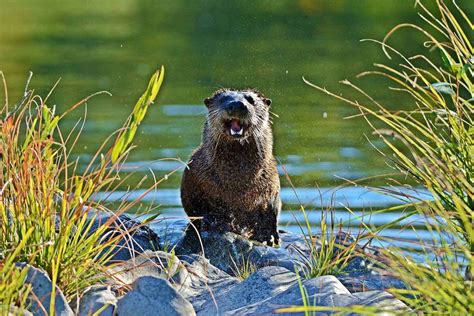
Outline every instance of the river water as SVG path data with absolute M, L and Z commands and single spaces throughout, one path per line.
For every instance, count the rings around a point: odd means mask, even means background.
M 0 0 L 0 68 L 5 74 L 8 82 L 10 103 L 14 103 L 22 93 L 29 70 L 34 73 L 30 86 L 44 97 L 59 78 L 60 82 L 48 101 L 61 112 L 91 93 L 108 90 L 113 96 L 102 95 L 95 97 L 64 120 L 61 127 L 66 131 L 74 126 L 79 118 L 88 113 L 82 136 L 73 152 L 83 167 L 105 138 L 122 125 L 153 71 L 163 63 L 166 68 L 166 79 L 159 96 L 142 125 L 127 166 L 135 171 L 119 190 L 133 188 L 127 199 L 132 199 L 170 171 L 182 168 L 182 164 L 170 158 L 186 161 L 199 142 L 206 111 L 201 101 L 219 87 L 256 87 L 273 100 L 275 145 L 274 150 L 280 166 L 284 210 L 280 219 L 281 228 L 295 232 L 300 229 L 297 222 L 301 221 L 300 202 L 308 209 L 310 221 L 316 231 L 321 214 L 331 205 L 336 223 L 342 223 L 357 233 L 362 223 L 375 227 L 394 220 L 400 213 L 371 214 L 371 212 L 404 202 L 366 189 L 365 185 L 388 187 L 391 183 L 384 174 L 397 178 L 391 165 L 375 148 L 385 150 L 383 143 L 373 135 L 363 118 L 343 119 L 358 113 L 356 109 L 349 107 L 323 95 L 303 82 L 302 77 L 348 96 L 355 95 L 337 83 L 346 78 L 357 81 L 354 75 L 385 59 L 378 45 L 359 42 L 364 38 L 381 39 L 396 23 L 417 20 L 412 1 L 352 1 L 309 0 L 291 1 L 125 1 L 59 1 L 45 0 L 40 2 Z M 170 217 L 184 217 L 179 198 L 180 170 L 145 198 L 144 202 L 162 205 L 157 210 Z M 408 100 L 386 89 L 387 83 L 374 77 L 359 82 L 383 102 L 397 108 L 411 106 Z M 424 232 L 394 229 L 384 231 L 384 235 L 416 240 L 425 238 Z M 416 44 L 417 36 L 405 31 L 393 44 L 414 43 L 403 47 L 412 52 L 422 49 L 422 44 Z M 362 178 L 370 178 L 358 186 L 337 187 Z M 109 201 L 116 202 L 125 198 L 121 191 L 110 195 Z M 148 177 L 138 188 L 133 189 L 144 175 Z M 404 222 L 420 223 L 421 218 L 413 218 Z

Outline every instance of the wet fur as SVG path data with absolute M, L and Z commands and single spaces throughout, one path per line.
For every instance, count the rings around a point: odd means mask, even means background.
M 269 113 L 269 100 L 257 91 L 253 90 L 238 91 L 241 93 L 251 93 L 256 104 L 251 109 L 250 119 L 251 125 L 245 138 L 236 140 L 221 132 L 223 111 L 220 102 L 220 97 L 230 90 L 223 89 L 217 91 L 212 97 L 205 100 L 209 110 L 203 132 L 202 143 L 193 153 L 189 163 L 189 168 L 185 170 L 181 187 L 181 196 L 184 209 L 189 217 L 202 217 L 202 220 L 196 220 L 192 223 L 200 230 L 229 231 L 240 234 L 257 241 L 278 244 L 277 221 L 281 207 L 280 196 L 280 184 L 275 160 L 272 153 L 273 141 Z

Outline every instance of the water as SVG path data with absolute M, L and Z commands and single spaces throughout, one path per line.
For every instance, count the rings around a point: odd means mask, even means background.
M 384 59 L 378 46 L 359 42 L 363 38 L 381 38 L 396 23 L 416 20 L 412 1 L 318 1 L 312 0 L 288 1 L 170 1 L 164 3 L 150 0 L 85 2 L 44 0 L 40 2 L 0 0 L 0 68 L 7 76 L 10 104 L 20 97 L 29 70 L 35 74 L 31 83 L 36 92 L 45 96 L 60 76 L 61 80 L 48 102 L 63 111 L 91 93 L 102 90 L 111 92 L 112 96 L 96 96 L 62 123 L 62 128 L 67 131 L 87 112 L 87 119 L 80 140 L 74 150 L 74 157 L 80 157 L 80 166 L 86 165 L 103 140 L 123 123 L 152 72 L 163 63 L 166 68 L 166 79 L 157 101 L 151 108 L 136 140 L 136 146 L 126 166 L 134 173 L 120 189 L 132 188 L 145 175 L 149 175 L 140 188 L 150 187 L 154 180 L 183 165 L 177 160 L 160 160 L 166 158 L 176 158 L 185 162 L 200 140 L 205 111 L 201 101 L 219 87 L 256 87 L 273 100 L 272 110 L 279 116 L 274 119 L 275 155 L 279 159 L 284 207 L 280 223 L 283 229 L 298 231 L 298 197 L 311 213 L 310 221 L 317 228 L 321 209 L 326 207 L 335 188 L 346 181 L 395 172 L 372 146 L 386 150 L 380 140 L 374 137 L 364 120 L 360 118 L 345 120 L 347 116 L 357 114 L 356 110 L 325 96 L 303 83 L 302 77 L 337 91 L 342 89 L 336 82 L 351 77 Z M 371 225 L 383 225 L 399 215 L 395 213 L 369 216 L 368 212 L 399 203 L 392 198 L 371 192 L 359 187 L 348 187 L 337 192 L 334 217 L 357 230 L 361 221 Z M 159 210 L 167 216 L 183 217 L 178 192 L 181 172 L 177 172 L 162 183 L 158 189 L 146 197 L 145 201 L 161 204 Z M 384 89 L 386 83 L 376 78 L 369 78 L 360 83 L 385 102 L 399 108 L 407 100 Z M 402 38 L 391 43 L 416 43 L 417 36 L 404 31 Z M 419 238 L 411 232 L 387 231 L 387 235 Z M 374 185 L 388 185 L 382 177 L 363 182 Z M 116 192 L 109 198 L 112 202 L 122 199 L 122 193 Z M 345 206 L 353 208 L 355 213 L 350 222 Z M 283 172 L 287 173 L 296 189 L 295 195 Z M 132 200 L 142 192 L 138 188 L 127 197 Z M 413 52 L 422 48 L 414 44 L 408 48 Z M 344 96 L 354 95 L 351 91 L 344 90 Z

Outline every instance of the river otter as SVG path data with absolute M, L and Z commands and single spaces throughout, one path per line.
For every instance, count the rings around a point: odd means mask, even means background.
M 280 183 L 275 159 L 272 152 L 273 140 L 269 110 L 272 101 L 255 90 L 241 90 L 221 89 L 203 101 L 208 109 L 207 119 L 204 125 L 202 143 L 193 153 L 188 166 L 183 175 L 181 187 L 181 198 L 184 209 L 189 217 L 202 217 L 202 220 L 196 220 L 192 223 L 201 231 L 229 231 L 240 234 L 250 239 L 276 245 L 279 241 L 277 229 L 277 220 L 281 207 L 280 194 Z

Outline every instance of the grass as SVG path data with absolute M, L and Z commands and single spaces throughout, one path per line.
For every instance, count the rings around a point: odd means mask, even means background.
M 432 235 L 432 243 L 421 242 L 416 246 L 424 252 L 425 262 L 421 264 L 409 258 L 402 249 L 387 251 L 386 255 L 390 258 L 386 268 L 409 286 L 407 290 L 390 290 L 393 294 L 411 307 L 416 314 L 474 314 L 474 294 L 472 283 L 474 244 L 474 93 L 474 53 L 472 36 L 474 28 L 468 16 L 456 2 L 439 0 L 430 4 L 430 9 L 421 1 L 415 1 L 422 21 L 420 25 L 409 23 L 400 24 L 391 30 L 382 41 L 369 40 L 380 45 L 389 60 L 388 64 L 375 64 L 375 70 L 362 73 L 358 77 L 379 76 L 390 83 L 389 92 L 406 94 L 411 102 L 411 110 L 400 109 L 397 105 L 384 105 L 359 86 L 347 80 L 341 82 L 363 96 L 355 99 L 347 98 L 305 80 L 307 84 L 358 109 L 376 137 L 381 138 L 385 146 L 377 149 L 389 163 L 417 185 L 426 188 L 432 194 L 433 200 L 418 200 L 409 205 L 426 218 L 425 227 Z M 426 38 L 424 45 L 426 52 L 414 55 L 407 54 L 389 45 L 389 41 L 399 30 L 407 28 L 418 32 Z
M 153 75 L 145 92 L 135 106 L 131 115 L 122 128 L 110 136 L 98 150 L 83 173 L 78 172 L 78 161 L 69 160 L 70 153 L 80 136 L 81 128 L 77 125 L 65 135 L 59 127 L 61 120 L 69 113 L 88 101 L 90 96 L 74 105 L 62 115 L 56 114 L 55 108 L 48 105 L 50 94 L 43 99 L 27 87 L 21 101 L 12 107 L 9 103 L 5 77 L 1 74 L 4 83 L 5 105 L 1 108 L 0 173 L 0 260 L 1 278 L 0 305 L 24 306 L 27 289 L 23 291 L 24 272 L 14 268 L 14 263 L 22 261 L 45 270 L 52 280 L 54 293 L 56 284 L 62 290 L 68 300 L 78 297 L 86 287 L 99 281 L 103 277 L 104 267 L 110 258 L 111 250 L 122 234 L 106 239 L 102 237 L 113 221 L 113 217 L 93 232 L 91 227 L 98 210 L 104 209 L 102 205 L 93 199 L 94 194 L 101 191 L 113 191 L 123 180 L 119 176 L 120 167 L 128 155 L 134 135 L 148 108 L 154 101 L 163 80 L 164 68 Z M 114 213 L 121 214 L 140 201 L 127 204 L 121 204 Z M 107 151 L 108 141 L 115 137 L 115 141 Z M 50 309 L 53 313 L 54 300 L 51 300 Z
M 305 266 L 304 273 L 305 278 L 309 279 L 325 275 L 332 275 L 336 276 L 341 274 L 348 264 L 350 260 L 357 256 L 355 249 L 362 235 L 357 235 L 354 241 L 343 237 L 345 240 L 341 240 L 342 227 L 337 228 L 333 219 L 328 221 L 326 214 L 332 214 L 332 210 L 322 211 L 319 223 L 319 233 L 315 235 L 312 231 L 310 222 L 306 211 L 302 205 L 301 210 L 304 217 L 304 224 L 298 223 L 302 232 L 306 246 L 309 250 L 309 256 L 303 253 L 300 255 Z
M 28 238 L 24 238 L 17 246 L 14 250 L 5 255 L 5 257 L 0 264 L 0 274 L 2 282 L 0 282 L 0 314 L 7 314 L 10 310 L 11 306 L 15 306 L 22 307 L 26 306 L 26 300 L 31 287 L 23 285 L 26 278 L 27 269 L 18 270 L 15 266 L 15 259 L 20 251 L 24 248 Z M 30 228 L 27 233 L 26 237 L 29 237 L 33 232 L 34 228 Z
M 284 166 L 282 167 L 287 181 L 294 193 L 300 205 L 300 211 L 303 216 L 303 222 L 299 221 L 295 216 L 294 220 L 300 229 L 306 246 L 309 251 L 309 255 L 295 247 L 295 250 L 300 252 L 300 257 L 304 265 L 303 275 L 308 279 L 325 275 L 332 275 L 336 276 L 340 274 L 348 264 L 351 259 L 355 258 L 358 254 L 354 251 L 360 239 L 364 238 L 363 234 L 358 234 L 353 241 L 349 241 L 344 236 L 344 240 L 340 240 L 342 229 L 341 225 L 337 228 L 333 216 L 334 208 L 332 207 L 334 203 L 332 202 L 322 211 L 319 223 L 319 233 L 314 233 L 306 210 L 299 198 L 295 187 L 291 179 Z M 330 218 L 328 222 L 328 214 Z M 321 199 L 321 205 L 323 204 Z
M 232 262 L 234 267 L 232 268 L 231 269 L 235 277 L 242 281 L 246 279 L 250 276 L 255 272 L 257 271 L 257 267 L 251 260 L 247 259 L 242 256 L 240 260 L 239 259 L 237 263 L 231 255 L 230 258 Z

